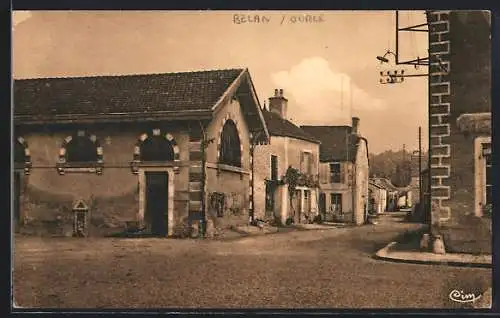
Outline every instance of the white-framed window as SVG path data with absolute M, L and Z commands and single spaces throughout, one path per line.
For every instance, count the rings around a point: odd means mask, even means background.
M 305 150 L 301 152 L 301 161 L 300 172 L 308 175 L 312 174 L 312 166 L 313 162 L 312 157 L 312 152 Z
M 330 209 L 332 212 L 341 213 L 342 211 L 342 194 L 340 193 L 331 193 L 330 196 Z
M 483 216 L 483 208 L 487 205 L 492 203 L 492 158 L 491 137 L 477 137 L 474 142 L 474 163 L 475 195 L 475 216 Z
M 341 165 L 339 162 L 329 163 L 330 173 L 330 183 L 341 183 L 342 178 L 341 177 Z

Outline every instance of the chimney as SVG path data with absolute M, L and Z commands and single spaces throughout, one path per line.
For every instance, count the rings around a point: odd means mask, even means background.
M 287 113 L 287 104 L 288 100 L 283 96 L 283 89 L 275 89 L 275 91 L 274 96 L 269 98 L 269 111 L 279 114 L 282 118 L 286 119 Z
M 359 135 L 359 123 L 360 119 L 357 117 L 352 117 L 352 126 L 351 124 L 352 129 L 351 130 L 352 134 L 357 135 Z

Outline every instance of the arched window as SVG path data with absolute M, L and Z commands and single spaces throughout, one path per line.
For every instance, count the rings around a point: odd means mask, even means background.
M 235 123 L 232 120 L 228 119 L 225 123 L 221 133 L 221 137 L 220 154 L 219 161 L 220 163 L 238 167 L 241 167 L 241 146 L 237 128 Z
M 175 159 L 174 152 L 174 148 L 171 142 L 162 135 L 153 135 L 145 139 L 140 145 L 140 161 L 171 161 Z
M 16 139 L 14 142 L 14 162 L 19 164 L 23 164 L 27 161 L 26 158 L 25 147 L 20 141 Z
M 98 148 L 95 142 L 91 140 L 88 136 L 82 135 L 84 136 L 74 136 L 66 145 L 66 162 L 70 163 L 75 162 L 98 162 Z

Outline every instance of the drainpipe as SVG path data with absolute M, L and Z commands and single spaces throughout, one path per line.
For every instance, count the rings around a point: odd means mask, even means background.
M 206 132 L 203 125 L 201 121 L 198 121 L 199 125 L 201 129 L 202 135 L 201 146 L 200 144 L 202 154 L 201 167 L 202 172 L 201 185 L 201 207 L 200 232 L 200 236 L 203 238 L 206 232 L 206 224 L 207 224 L 206 220 L 205 205 L 205 195 L 206 173 L 206 168 L 205 170 L 206 162 L 206 148 L 208 145 L 207 137 L 206 136 Z
M 256 134 L 251 137 L 251 145 L 250 149 L 251 161 L 251 174 L 252 178 L 251 187 L 252 200 L 251 201 L 252 207 L 249 214 L 250 214 L 250 221 L 253 225 L 255 218 L 254 212 L 255 208 L 255 185 L 254 164 L 254 154 L 255 148 L 257 145 L 257 141 L 261 134 L 261 132 L 257 132 Z

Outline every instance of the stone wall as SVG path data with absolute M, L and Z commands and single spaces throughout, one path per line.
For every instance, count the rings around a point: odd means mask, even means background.
M 258 145 L 255 150 L 254 157 L 254 192 L 255 216 L 261 218 L 265 218 L 265 180 L 271 178 L 271 155 L 276 155 L 278 159 L 278 178 L 281 179 L 286 173 L 289 166 L 298 169 L 301 167 L 301 151 L 310 151 L 312 154 L 312 168 L 313 174 L 319 174 L 319 144 L 288 137 L 272 136 L 269 145 Z M 281 205 L 282 199 L 281 190 L 276 190 L 275 195 L 275 215 L 280 215 L 280 211 L 289 209 L 282 209 Z
M 149 127 L 118 127 L 113 125 L 103 126 L 43 128 L 39 129 L 22 127 L 16 130 L 16 135 L 22 135 L 26 141 L 31 155 L 32 168 L 29 175 L 23 177 L 20 209 L 24 232 L 44 234 L 56 231 L 53 224 L 60 223 L 59 230 L 63 232 L 70 231 L 73 220 L 72 206 L 75 200 L 83 200 L 89 208 L 89 235 L 99 235 L 103 232 L 118 231 L 125 228 L 126 222 L 138 220 L 140 201 L 138 175 L 131 172 L 130 163 L 134 156 L 134 148 L 141 134 L 151 132 L 152 128 L 162 128 L 162 131 L 171 133 L 180 149 L 179 173 L 175 175 L 175 190 L 174 211 L 183 215 L 187 214 L 187 198 L 181 194 L 187 191 L 187 160 L 189 159 L 187 129 L 183 130 L 168 124 L 160 124 Z M 103 149 L 103 169 L 101 175 L 91 172 L 66 172 L 62 175 L 57 172 L 56 165 L 64 139 L 77 131 L 84 130 L 97 137 Z M 174 215 L 174 219 L 182 219 L 181 215 Z
M 208 146 L 206 150 L 206 182 L 205 191 L 207 227 L 207 231 L 212 231 L 212 225 L 216 228 L 224 228 L 235 225 L 247 224 L 249 219 L 250 175 L 250 139 L 249 130 L 239 102 L 235 99 L 230 99 L 226 104 L 222 105 L 211 122 L 206 129 L 206 138 L 213 141 Z M 219 164 L 219 160 L 222 129 L 227 120 L 232 120 L 236 125 L 240 139 L 241 149 L 241 167 L 227 167 Z M 216 198 L 219 198 L 222 211 L 222 215 L 217 216 Z

